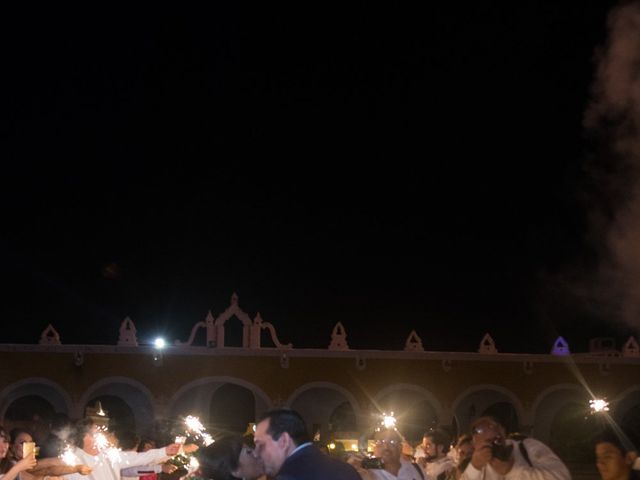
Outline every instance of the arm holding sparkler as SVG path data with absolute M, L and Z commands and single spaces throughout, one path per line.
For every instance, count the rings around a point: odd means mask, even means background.
M 74 465 L 70 465 L 57 458 L 46 458 L 39 461 L 35 467 L 36 468 L 29 469 L 27 473 L 35 477 L 54 476 L 70 475 L 76 473 L 84 476 L 88 475 L 92 472 L 92 468 L 87 465 L 82 464 Z

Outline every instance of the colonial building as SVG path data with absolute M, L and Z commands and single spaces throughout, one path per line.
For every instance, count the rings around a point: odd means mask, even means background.
M 65 345 L 52 325 L 43 332 L 39 345 L 0 345 L 0 418 L 6 427 L 23 425 L 37 432 L 46 428 L 46 420 L 57 411 L 79 419 L 98 402 L 115 422 L 127 423 L 143 433 L 161 422 L 194 413 L 213 431 L 225 429 L 241 431 L 261 413 L 276 406 L 289 406 L 301 412 L 313 432 L 326 439 L 348 432 L 367 433 L 379 413 L 394 411 L 404 435 L 416 441 L 429 426 L 446 425 L 454 432 L 466 431 L 472 419 L 486 413 L 497 414 L 511 429 L 531 434 L 560 450 L 586 433 L 590 399 L 603 396 L 610 401 L 610 416 L 620 424 L 640 426 L 640 350 L 635 339 L 630 338 L 619 352 L 604 340 L 595 340 L 588 353 L 573 353 L 563 338 L 558 338 L 547 354 L 523 354 L 501 353 L 489 334 L 479 340 L 478 352 L 426 352 L 418 335 L 411 331 L 403 351 L 350 350 L 346 332 L 340 322 L 334 327 L 327 349 L 297 349 L 279 339 L 274 326 L 256 315 L 253 319 L 240 308 L 236 294 L 227 309 L 216 318 L 211 314 L 194 326 L 189 339 L 160 349 L 138 344 L 135 326 L 129 317 L 122 322 L 117 346 Z M 225 329 L 231 321 L 242 324 L 242 346 L 225 346 Z M 264 346 L 265 332 L 271 346 Z

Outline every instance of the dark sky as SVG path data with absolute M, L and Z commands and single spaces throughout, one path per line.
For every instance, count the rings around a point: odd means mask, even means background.
M 121 319 L 131 315 L 143 343 L 159 333 L 182 340 L 209 309 L 219 315 L 235 290 L 245 311 L 274 323 L 282 340 L 298 346 L 326 347 L 334 323 L 343 321 L 352 348 L 400 348 L 414 327 L 428 350 L 475 350 L 483 334 L 489 330 L 501 351 L 546 352 L 557 335 L 565 336 L 573 350 L 584 351 L 593 336 L 615 336 L 622 342 L 633 330 L 574 297 L 558 282 L 598 263 L 590 242 L 589 177 L 584 164 L 592 153 L 582 123 L 594 77 L 596 48 L 605 44 L 607 13 L 615 2 L 527 1 L 504 6 L 448 3 L 420 7 L 366 2 L 214 3 L 205 10 L 179 5 L 136 10 L 105 7 L 105 11 L 22 11 L 3 16 L 2 135 L 2 222 L 0 242 L 3 270 L 0 343 L 36 343 L 42 330 L 52 322 L 65 343 L 115 343 Z

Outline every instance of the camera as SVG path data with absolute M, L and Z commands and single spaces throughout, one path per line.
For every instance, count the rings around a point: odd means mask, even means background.
M 513 448 L 513 445 L 505 445 L 503 437 L 498 437 L 493 440 L 491 447 L 492 456 L 497 459 L 501 461 L 507 461 L 511 456 Z
M 382 469 L 383 467 L 383 462 L 381 458 L 375 457 L 367 457 L 363 459 L 361 464 L 362 468 L 367 469 Z

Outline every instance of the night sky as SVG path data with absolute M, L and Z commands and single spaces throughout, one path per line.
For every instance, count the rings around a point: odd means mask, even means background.
M 134 319 L 142 344 L 159 334 L 182 341 L 209 310 L 218 316 L 236 291 L 242 308 L 253 318 L 257 312 L 276 326 L 281 341 L 300 347 L 327 347 L 334 323 L 343 322 L 351 348 L 400 349 L 412 328 L 417 330 L 427 350 L 474 351 L 486 331 L 492 334 L 501 352 L 548 352 L 554 339 L 561 334 L 575 351 L 586 351 L 589 337 L 613 336 L 620 344 L 640 326 L 629 322 L 615 299 L 598 296 L 599 274 L 609 255 L 603 240 L 627 190 L 613 197 L 593 173 L 613 170 L 607 131 L 584 128 L 584 118 L 593 96 L 598 59 L 607 44 L 607 16 L 616 2 L 518 1 L 506 6 L 444 2 L 420 6 L 362 2 L 213 3 L 205 10 L 183 6 L 71 11 L 58 6 L 3 15 L 1 230 L 2 291 L 0 343 L 36 343 L 47 324 L 53 324 L 65 343 L 116 344 L 119 324 L 126 315 Z

